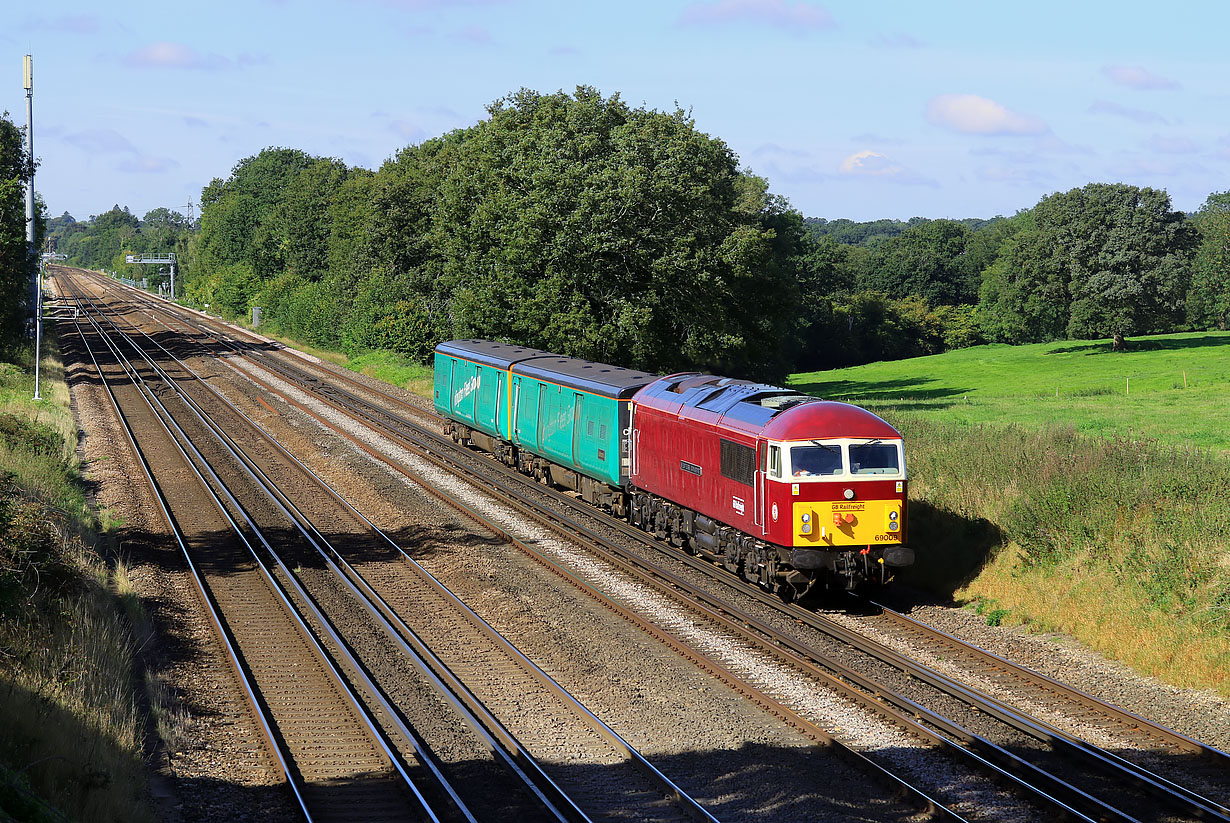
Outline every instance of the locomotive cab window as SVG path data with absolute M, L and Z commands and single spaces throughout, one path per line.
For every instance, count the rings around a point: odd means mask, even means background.
M 844 471 L 841 445 L 837 443 L 823 443 L 814 440 L 811 446 L 795 446 L 790 449 L 791 472 L 793 477 L 831 476 L 842 475 Z
M 900 473 L 899 451 L 896 444 L 872 443 L 852 444 L 849 447 L 851 474 L 880 474 L 895 475 Z

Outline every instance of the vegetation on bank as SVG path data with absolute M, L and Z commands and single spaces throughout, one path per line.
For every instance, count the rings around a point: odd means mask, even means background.
M 134 678 L 135 641 L 129 614 L 141 612 L 127 586 L 122 564 L 107 563 L 99 547 L 98 524 L 87 501 L 73 450 L 77 436 L 61 365 L 54 355 L 43 356 L 39 402 L 32 401 L 31 353 L 28 348 L 0 361 L 0 728 L 0 818 L 37 821 L 81 820 L 116 821 L 151 820 L 143 758 L 144 719 Z M 54 340 L 45 341 L 45 353 L 54 350 Z
M 33 280 L 36 270 L 36 260 L 32 258 L 26 237 L 25 196 L 29 180 L 30 162 L 25 150 L 24 130 L 13 123 L 6 111 L 0 114 L 0 351 L 16 344 L 24 336 L 33 290 Z M 46 227 L 43 202 L 36 192 L 35 203 L 35 246 L 41 243 Z
M 905 433 L 911 478 L 911 539 L 920 559 L 903 579 L 972 606 L 994 623 L 1063 633 L 1139 671 L 1177 685 L 1216 689 L 1230 698 L 1230 421 L 1230 332 L 1163 336 L 1135 341 L 1129 354 L 1111 352 L 1111 343 L 981 347 L 925 358 L 794 376 L 792 385 L 828 398 L 847 400 L 875 410 Z

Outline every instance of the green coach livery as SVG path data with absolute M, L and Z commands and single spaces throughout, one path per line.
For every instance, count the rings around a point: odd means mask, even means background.
M 630 400 L 637 390 L 657 379 L 654 375 L 508 344 L 476 340 L 442 342 L 435 350 L 434 377 L 434 407 L 439 414 L 453 421 L 449 430 L 455 438 L 484 447 L 511 465 L 534 469 L 537 476 L 551 475 L 553 482 L 580 491 L 598 493 L 584 478 L 618 490 L 626 484 L 629 466 L 626 432 L 630 424 Z M 581 477 L 572 477 L 558 467 L 574 471 Z

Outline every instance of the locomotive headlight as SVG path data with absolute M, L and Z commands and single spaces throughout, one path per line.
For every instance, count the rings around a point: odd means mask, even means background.
M 843 495 L 846 500 L 854 500 L 855 495 L 854 489 L 848 488 L 844 490 Z
M 888 516 L 890 521 L 897 521 L 899 518 L 899 512 L 895 511 L 890 511 Z
M 888 526 L 888 530 L 891 532 L 898 531 L 900 524 L 896 520 L 889 522 Z
M 806 523 L 810 522 L 810 513 L 802 513 L 801 518 L 802 522 Z
M 800 515 L 800 534 L 805 535 L 810 535 L 812 532 L 811 512 L 805 512 Z

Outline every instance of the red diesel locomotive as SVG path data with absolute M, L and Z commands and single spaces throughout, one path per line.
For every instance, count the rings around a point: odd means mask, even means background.
M 582 498 L 663 539 L 721 564 L 734 573 L 789 599 L 827 588 L 852 589 L 864 583 L 887 583 L 894 568 L 911 565 L 914 552 L 905 545 L 907 482 L 902 437 L 893 427 L 865 409 L 748 381 L 694 373 L 661 377 L 491 341 L 461 340 L 442 343 L 436 349 L 435 406 L 453 439 L 487 450 L 504 462 L 549 483 L 576 491 Z
M 729 570 L 763 586 L 796 598 L 820 587 L 853 588 L 863 582 L 885 583 L 893 575 L 889 568 L 911 565 L 914 552 L 906 546 L 906 475 L 901 434 L 883 420 L 858 406 L 821 400 L 776 387 L 709 375 L 681 374 L 661 378 L 633 395 L 630 435 L 629 518 L 633 524 L 723 563 Z

